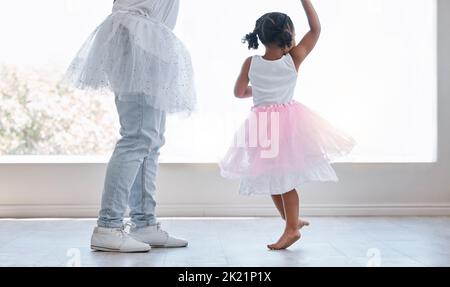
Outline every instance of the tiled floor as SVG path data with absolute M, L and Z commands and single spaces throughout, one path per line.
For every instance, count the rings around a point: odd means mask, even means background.
M 283 227 L 282 222 L 275 218 L 249 219 L 161 219 L 163 227 L 172 233 L 190 240 L 190 247 L 181 249 L 154 249 L 148 254 L 119 254 L 92 252 L 89 247 L 90 234 L 95 224 L 95 220 L 0 220 L 0 266 L 66 266 L 70 265 L 91 266 L 253 266 L 424 266 L 450 266 L 450 218 L 430 218 L 416 217 L 414 218 L 308 218 L 313 224 L 302 232 L 303 236 L 300 242 L 287 251 L 268 251 L 265 247 L 267 243 L 276 240 Z

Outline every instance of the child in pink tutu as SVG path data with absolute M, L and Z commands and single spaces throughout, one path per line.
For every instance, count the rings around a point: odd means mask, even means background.
M 286 249 L 301 238 L 300 229 L 310 223 L 299 219 L 299 203 L 298 190 L 304 183 L 314 181 L 338 181 L 337 177 L 330 163 L 333 158 L 347 154 L 351 151 L 354 145 L 353 139 L 337 129 L 303 105 L 293 100 L 298 74 L 299 67 L 316 45 L 321 32 L 320 21 L 310 0 L 302 0 L 302 4 L 308 18 L 310 29 L 297 46 L 295 43 L 295 29 L 290 17 L 282 13 L 267 13 L 257 20 L 255 30 L 244 38 L 251 50 L 259 47 L 258 38 L 265 47 L 265 55 L 249 57 L 243 66 L 235 87 L 235 96 L 239 98 L 253 97 L 254 107 L 250 115 L 235 136 L 234 144 L 220 164 L 222 175 L 227 178 L 240 180 L 240 193 L 247 195 L 261 194 L 271 196 L 277 209 L 286 223 L 284 232 L 277 242 L 267 246 L 272 250 Z

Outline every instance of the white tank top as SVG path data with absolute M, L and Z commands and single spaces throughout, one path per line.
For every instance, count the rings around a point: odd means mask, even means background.
M 250 83 L 252 87 L 253 100 L 255 106 L 259 106 L 273 104 L 282 104 L 292 102 L 297 81 L 298 74 L 293 59 L 289 53 L 278 60 L 265 60 L 261 55 L 253 56 L 249 72 Z

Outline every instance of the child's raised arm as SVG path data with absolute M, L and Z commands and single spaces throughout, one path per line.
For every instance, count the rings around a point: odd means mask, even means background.
M 252 57 L 249 57 L 244 63 L 239 76 L 236 83 L 234 91 L 235 96 L 238 98 L 248 98 L 252 97 L 252 90 L 251 86 L 249 86 L 250 79 L 249 78 L 249 72 L 252 59 Z
M 303 38 L 297 46 L 292 49 L 290 53 L 293 58 L 297 68 L 298 69 L 300 65 L 310 53 L 314 48 L 319 39 L 321 31 L 321 26 L 319 18 L 310 0 L 301 0 L 302 4 L 307 16 L 310 28 L 310 30 Z

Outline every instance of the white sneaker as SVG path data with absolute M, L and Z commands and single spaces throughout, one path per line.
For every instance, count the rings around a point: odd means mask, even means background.
M 124 228 L 106 228 L 96 227 L 93 233 L 91 240 L 91 249 L 98 251 L 129 253 L 147 252 L 151 250 L 151 247 L 147 244 L 138 241 L 129 236 L 129 235 Z
M 143 228 L 137 228 L 133 227 L 130 231 L 130 236 L 138 241 L 143 242 L 148 244 L 152 247 L 159 248 L 176 248 L 185 247 L 189 244 L 186 240 L 170 236 L 167 232 L 161 229 L 160 222 L 156 225 Z

